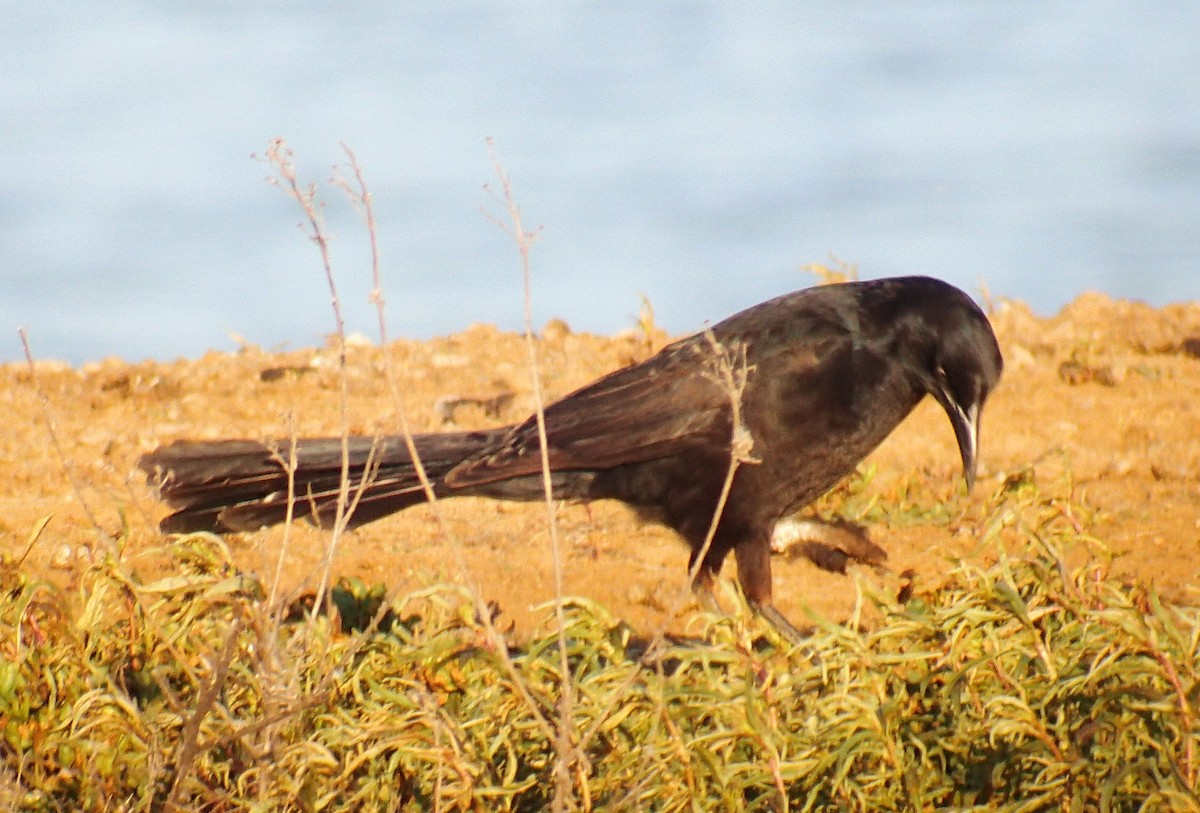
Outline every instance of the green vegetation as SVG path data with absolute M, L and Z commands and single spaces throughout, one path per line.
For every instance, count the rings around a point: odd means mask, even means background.
M 74 595 L 32 579 L 10 560 L 0 571 L 0 808 L 21 810 L 541 810 L 550 808 L 668 810 L 1179 810 L 1200 808 L 1200 610 L 1167 605 L 1150 589 L 1118 581 L 1060 501 L 1044 499 L 1027 473 L 1011 479 L 996 496 L 981 544 L 1005 527 L 1022 535 L 990 567 L 957 563 L 942 583 L 894 597 L 864 595 L 860 614 L 845 626 L 820 620 L 805 647 L 788 650 L 753 618 L 697 615 L 693 637 L 655 647 L 593 603 L 573 599 L 566 606 L 570 699 L 564 702 L 557 630 L 501 652 L 476 616 L 477 603 L 459 588 L 436 587 L 389 602 L 382 588 L 344 582 L 331 592 L 332 614 L 274 614 L 257 579 L 236 571 L 220 538 L 198 533 L 166 542 L 155 567 L 113 555 L 88 570 Z

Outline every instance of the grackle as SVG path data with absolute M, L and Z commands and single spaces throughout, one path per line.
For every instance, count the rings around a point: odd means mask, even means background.
M 848 474 L 929 394 L 943 407 L 955 432 L 968 488 L 975 478 L 981 410 L 1001 375 L 1002 356 L 986 316 L 966 294 L 947 283 L 926 277 L 903 277 L 818 287 L 787 294 L 744 310 L 702 332 L 669 344 L 648 360 L 617 370 L 544 407 L 551 484 L 556 499 L 616 499 L 675 530 L 691 548 L 691 565 L 701 557 L 693 587 L 707 592 L 730 551 L 735 556 L 740 584 L 750 605 L 793 641 L 801 635 L 772 604 L 770 541 L 775 522 L 811 502 Z M 141 458 L 140 465 L 174 511 L 160 523 L 166 532 L 251 530 L 286 519 L 289 475 L 282 462 L 292 455 L 291 441 L 181 441 L 168 444 Z M 479 431 L 418 434 L 411 438 L 437 497 L 472 495 L 520 501 L 543 498 L 542 463 L 536 417 L 522 423 Z M 350 525 L 368 522 L 427 500 L 403 436 L 349 438 Z M 292 514 L 330 525 L 336 513 L 343 459 L 341 438 L 296 439 Z M 718 505 L 734 457 L 737 463 L 719 516 Z

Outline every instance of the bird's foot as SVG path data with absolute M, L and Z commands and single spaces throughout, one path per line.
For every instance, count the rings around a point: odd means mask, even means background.
M 887 558 L 887 552 L 870 540 L 865 529 L 855 524 L 839 520 L 829 521 L 788 517 L 776 524 L 772 535 L 771 548 L 773 553 L 781 554 L 790 559 L 802 556 L 808 559 L 823 570 L 844 574 L 849 563 L 860 563 L 881 569 Z
M 756 613 L 766 620 L 788 641 L 794 645 L 802 645 L 806 640 L 807 636 L 790 622 L 780 611 L 771 604 L 752 606 Z

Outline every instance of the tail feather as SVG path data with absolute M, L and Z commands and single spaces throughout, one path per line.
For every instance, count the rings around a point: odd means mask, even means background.
M 177 441 L 142 457 L 138 464 L 174 512 L 162 520 L 159 527 L 168 532 L 252 530 L 286 520 L 290 494 L 293 517 L 306 517 L 320 525 L 331 525 L 336 515 L 343 471 L 343 446 L 341 438 L 310 438 L 272 443 L 243 440 Z M 403 436 L 351 437 L 346 446 L 350 525 L 362 524 L 426 500 L 426 496 Z M 485 431 L 415 435 L 412 439 L 427 476 L 437 490 L 442 477 L 458 463 L 492 444 L 506 428 Z M 296 459 L 289 488 L 289 460 Z

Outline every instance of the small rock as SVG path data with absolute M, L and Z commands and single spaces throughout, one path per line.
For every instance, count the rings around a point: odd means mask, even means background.
M 259 376 L 260 380 L 268 383 L 278 381 L 291 374 L 298 376 L 305 373 L 312 372 L 317 366 L 311 363 L 308 365 L 289 365 L 269 367 L 260 371 Z
M 443 395 L 436 400 L 433 408 L 435 413 L 444 424 L 452 422 L 459 407 L 466 406 L 476 406 L 482 409 L 486 415 L 493 417 L 499 416 L 500 412 L 509 406 L 515 397 L 515 392 L 505 391 L 489 397 L 469 397 L 454 395 Z
M 1136 465 L 1135 461 L 1129 456 L 1120 456 L 1112 459 L 1102 472 L 1102 476 L 1118 478 L 1127 476 L 1135 469 Z
M 439 352 L 432 355 L 430 361 L 433 366 L 438 368 L 457 367 L 467 366 L 471 360 L 465 355 L 459 354 L 443 353 Z
M 559 342 L 567 336 L 571 335 L 572 331 L 568 324 L 560 318 L 553 318 L 547 322 L 542 331 L 542 338 L 547 341 L 554 342 Z
M 1075 359 L 1071 359 L 1064 362 L 1059 366 L 1058 375 L 1061 380 L 1070 385 L 1078 385 L 1088 383 L 1096 383 L 1109 387 L 1115 387 L 1123 381 L 1127 371 L 1124 365 L 1102 365 L 1086 364 Z
M 51 556 L 49 564 L 52 568 L 59 569 L 69 569 L 73 564 L 76 558 L 76 551 L 71 545 L 65 544 L 61 544 Z
M 1007 350 L 1005 364 L 1013 369 L 1031 369 L 1039 366 L 1033 352 L 1024 346 L 1019 344 L 1013 344 Z

